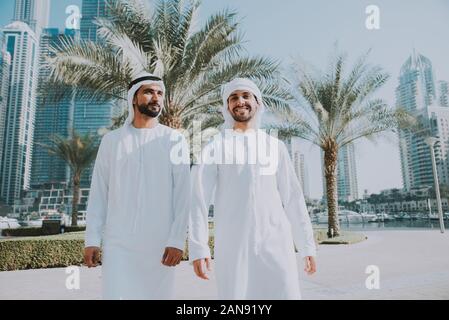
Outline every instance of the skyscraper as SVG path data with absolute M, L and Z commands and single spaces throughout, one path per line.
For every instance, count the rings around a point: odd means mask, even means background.
M 105 102 L 97 103 L 81 98 L 77 98 L 75 95 L 75 106 L 73 124 L 74 129 L 80 134 L 87 134 L 85 133 L 97 134 L 99 129 L 110 126 L 112 122 L 112 117 L 116 115 L 113 102 Z M 98 27 L 94 22 L 96 17 L 108 17 L 106 0 L 83 0 L 82 5 L 82 16 L 80 26 L 80 32 L 81 40 L 88 40 L 97 42 L 101 41 L 97 33 Z M 83 175 L 81 181 L 82 186 L 87 187 L 90 185 L 91 176 L 93 168 L 93 164 Z
M 300 139 L 295 137 L 291 138 L 291 145 L 289 146 L 290 150 L 291 157 L 296 175 L 300 182 L 305 197 L 310 198 L 309 182 L 308 177 L 308 173 L 306 161 L 306 157 L 303 150 L 301 150 Z
M 449 82 L 447 81 L 438 81 L 438 93 L 439 93 L 438 97 L 440 106 L 445 107 L 449 107 Z
M 340 201 L 350 202 L 358 199 L 358 190 L 357 171 L 356 166 L 354 144 L 349 144 L 340 148 L 338 157 L 337 172 L 338 175 L 337 180 L 337 185 L 338 197 Z
M 435 147 L 435 154 L 439 183 L 442 184 L 449 185 L 449 108 L 435 104 L 426 108 L 427 118 L 429 119 L 430 129 L 433 136 L 438 138 L 438 142 Z M 433 172 L 428 175 L 432 178 L 428 180 L 433 185 Z M 430 146 L 426 145 L 428 152 Z
M 355 155 L 355 148 L 353 144 L 349 144 L 339 149 L 336 168 L 337 174 L 337 189 L 338 201 L 345 202 L 350 202 L 355 200 L 359 198 L 358 193 L 358 183 L 356 162 Z M 323 198 L 325 202 L 327 197 L 326 190 L 326 182 L 324 170 L 324 164 L 322 168 L 323 182 Z M 322 165 L 324 162 L 324 154 L 321 150 L 321 157 Z
M 82 5 L 82 15 L 80 29 L 81 38 L 85 40 L 98 41 L 99 39 L 97 34 L 98 26 L 94 22 L 97 17 L 107 17 L 107 6 L 105 0 L 83 0 Z
M 423 124 L 431 129 L 433 136 L 445 137 L 444 124 L 448 114 L 437 104 L 441 102 L 437 97 L 433 68 L 430 60 L 422 55 L 413 51 L 412 55 L 408 58 L 401 68 L 399 79 L 399 84 L 396 90 L 396 105 L 403 108 L 415 116 L 420 118 Z M 412 188 L 433 185 L 434 180 L 433 178 L 431 158 L 430 154 L 429 147 L 425 142 L 423 137 L 415 134 L 408 130 L 398 130 L 399 146 L 403 183 L 404 189 L 409 190 Z M 440 175 L 441 183 L 448 183 L 444 180 L 447 175 L 445 167 L 447 165 L 442 162 L 445 157 L 443 153 L 446 140 L 436 146 L 435 151 L 440 160 L 438 163 L 438 170 Z
M 49 182 L 68 182 L 70 178 L 70 172 L 64 161 L 49 155 L 46 149 L 39 144 L 49 144 L 49 137 L 56 134 L 67 138 L 73 128 L 79 134 L 97 134 L 99 129 L 110 126 L 114 110 L 112 102 L 96 102 L 77 96 L 76 91 L 66 95 L 62 100 L 55 102 L 41 100 L 38 104 L 36 123 L 35 149 L 33 159 L 32 184 L 37 186 Z M 97 36 L 97 27 L 94 23 L 95 18 L 107 16 L 106 0 L 82 0 L 82 16 L 80 24 L 80 29 L 76 34 L 74 30 L 66 30 L 64 34 L 60 34 L 58 30 L 53 28 L 44 30 L 41 41 L 41 55 L 43 59 L 50 54 L 49 47 L 60 44 L 63 39 L 73 38 L 77 42 L 81 37 L 81 41 L 101 41 Z M 81 184 L 85 187 L 89 187 L 93 165 L 82 175 Z M 41 68 L 41 79 L 47 77 L 50 71 Z
M 399 84 L 396 90 L 396 95 L 397 105 L 402 107 L 409 112 L 413 112 L 417 110 L 423 109 L 432 104 L 436 99 L 436 92 L 434 75 L 431 61 L 426 57 L 413 50 L 412 54 L 401 67 L 399 79 Z
M 6 114 L 8 99 L 9 85 L 9 81 L 11 61 L 11 57 L 9 53 L 3 48 L 1 48 L 3 42 L 0 42 L 0 169 L 1 167 L 3 152 L 4 141 L 6 118 Z
M 6 115 L 4 145 L 1 173 L 0 196 L 8 204 L 13 204 L 14 200 L 20 198 L 21 192 L 29 187 L 30 179 L 32 155 L 32 146 L 34 130 L 36 99 L 38 52 L 38 41 L 34 32 L 28 25 L 23 22 L 16 21 L 6 26 L 3 31 L 7 50 L 11 57 L 11 67 L 9 87 L 9 96 Z
M 68 137 L 71 129 L 73 127 L 74 107 L 73 95 L 67 92 L 62 99 L 55 101 L 44 97 L 39 97 L 37 102 L 35 128 L 31 185 L 36 186 L 51 182 L 52 183 L 69 182 L 69 169 L 65 161 L 56 156 L 49 154 L 46 148 L 41 145 L 49 145 L 51 142 L 50 138 L 56 135 L 64 137 Z M 50 47 L 60 45 L 62 41 L 68 41 L 75 38 L 77 30 L 65 30 L 65 33 L 60 33 L 57 28 L 48 28 L 43 30 L 40 43 L 40 67 L 39 82 L 43 83 L 50 73 L 49 69 L 45 64 L 45 59 L 51 54 Z M 58 92 L 52 92 L 50 96 L 58 95 Z M 71 91 L 68 87 L 65 91 Z
M 38 39 L 41 33 L 44 28 L 48 27 L 50 10 L 50 0 L 15 0 L 14 17 L 14 21 L 20 21 L 24 22 L 29 25 L 31 29 L 35 32 Z

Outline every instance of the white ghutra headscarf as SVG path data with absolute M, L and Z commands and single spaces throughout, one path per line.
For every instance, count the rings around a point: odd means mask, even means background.
M 128 116 L 125 121 L 125 125 L 130 125 L 134 118 L 133 100 L 135 94 L 139 89 L 142 85 L 156 84 L 160 86 L 165 96 L 165 87 L 162 79 L 150 73 L 146 72 L 142 72 L 133 79 L 129 85 L 128 90 L 128 94 L 127 98 L 128 104 Z M 158 115 L 159 117 L 163 109 L 163 104 Z
M 223 129 L 228 129 L 233 128 L 235 121 L 229 111 L 228 106 L 228 98 L 234 91 L 239 90 L 243 90 L 251 92 L 257 99 L 259 106 L 256 112 L 255 117 L 255 127 L 256 129 L 260 128 L 262 115 L 264 113 L 265 107 L 263 101 L 261 92 L 255 83 L 250 80 L 246 78 L 237 78 L 223 85 L 222 90 L 222 94 L 223 104 L 222 113 L 225 121 L 223 125 Z

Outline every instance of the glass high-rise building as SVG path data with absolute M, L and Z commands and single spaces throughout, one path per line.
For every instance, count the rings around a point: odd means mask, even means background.
M 403 108 L 415 116 L 421 119 L 422 123 L 431 131 L 432 135 L 440 138 L 440 143 L 436 145 L 435 150 L 440 183 L 448 184 L 447 161 L 446 149 L 449 138 L 446 131 L 446 127 L 449 115 L 447 107 L 441 105 L 441 98 L 437 99 L 437 93 L 434 74 L 431 62 L 427 57 L 413 51 L 412 55 L 408 58 L 401 68 L 399 79 L 399 84 L 396 89 L 396 106 Z M 416 134 L 408 130 L 398 130 L 399 146 L 403 183 L 403 187 L 407 190 L 414 188 L 426 186 L 433 186 L 434 182 L 430 152 L 429 147 L 424 141 L 424 137 Z
M 48 27 L 50 10 L 50 0 L 16 0 L 14 10 L 14 21 L 20 21 L 24 22 L 29 25 L 32 30 L 36 33 L 38 39 L 43 29 Z
M 2 163 L 4 140 L 6 120 L 6 113 L 8 101 L 9 87 L 9 81 L 11 62 L 11 57 L 9 53 L 5 49 L 0 47 L 0 108 L 0 168 Z
M 337 169 L 337 185 L 338 197 L 340 201 L 350 202 L 358 199 L 358 188 L 357 173 L 355 157 L 355 149 L 354 144 L 349 144 L 342 147 L 339 151 Z
M 56 156 L 49 154 L 47 150 L 43 145 L 47 145 L 51 144 L 51 138 L 57 135 L 63 137 L 68 137 L 73 126 L 74 110 L 74 105 L 73 94 L 70 88 L 65 88 L 63 98 L 56 100 L 52 97 L 57 96 L 62 93 L 52 91 L 50 100 L 46 96 L 38 97 L 35 126 L 33 158 L 31 185 L 36 186 L 48 183 L 63 183 L 70 181 L 70 172 L 68 166 L 65 161 Z M 44 83 L 45 79 L 49 76 L 50 72 L 48 67 L 45 63 L 46 58 L 50 56 L 50 48 L 58 46 L 64 41 L 72 41 L 76 38 L 78 31 L 74 29 L 66 29 L 64 33 L 60 33 L 59 29 L 55 28 L 48 28 L 43 30 L 40 43 L 40 83 Z
M 359 198 L 358 189 L 358 180 L 355 153 L 355 147 L 353 143 L 350 143 L 340 148 L 338 154 L 336 172 L 337 170 L 337 191 L 338 201 L 345 202 L 349 202 L 357 200 Z M 323 200 L 326 201 L 327 197 L 326 179 L 324 169 L 324 152 L 320 150 L 322 166 L 323 186 Z
M 98 26 L 94 22 L 97 17 L 107 17 L 107 5 L 105 0 L 82 0 L 82 15 L 80 29 L 81 38 L 87 40 L 96 41 L 100 40 L 97 34 Z
M 64 137 L 68 137 L 73 129 L 79 134 L 98 134 L 99 129 L 110 126 L 114 108 L 112 102 L 97 102 L 77 96 L 76 92 L 69 93 L 57 103 L 39 100 L 36 126 L 35 153 L 33 157 L 32 184 L 36 186 L 51 182 L 70 182 L 70 171 L 65 162 L 54 156 L 49 156 L 45 148 L 38 144 L 49 144 L 49 136 L 57 134 Z M 41 52 L 42 60 L 49 54 L 49 47 L 56 45 L 69 38 L 79 41 L 101 41 L 97 36 L 97 25 L 93 24 L 96 17 L 105 17 L 107 8 L 105 0 L 83 0 L 81 9 L 82 15 L 79 30 L 66 30 L 64 34 L 60 34 L 58 30 L 53 28 L 44 30 L 41 41 Z M 84 172 L 81 181 L 82 186 L 86 187 L 90 186 L 93 165 Z M 48 75 L 48 71 L 41 69 L 41 79 Z
M 11 61 L 8 99 L 6 112 L 2 164 L 0 174 L 0 197 L 8 204 L 13 204 L 15 200 L 20 198 L 22 191 L 27 189 L 30 184 L 32 154 L 36 101 L 38 51 L 38 40 L 33 30 L 24 22 L 16 21 L 3 28 L 5 47 L 11 57 Z
M 444 107 L 449 107 L 449 82 L 447 81 L 439 81 L 438 84 L 439 94 L 438 98 L 439 100 L 439 104 Z
M 438 138 L 438 142 L 435 147 L 435 155 L 436 159 L 439 182 L 441 184 L 449 185 L 449 108 L 436 104 L 426 107 L 426 115 L 429 120 L 430 128 L 432 135 Z M 433 179 L 433 171 L 431 176 Z M 428 150 L 430 149 L 426 144 Z
M 88 133 L 97 134 L 100 129 L 108 127 L 112 124 L 112 118 L 116 113 L 113 102 L 101 102 L 97 103 L 83 98 L 77 98 L 75 95 L 75 104 L 73 126 L 77 133 L 82 134 Z M 98 27 L 94 22 L 96 17 L 108 17 L 106 0 L 82 0 L 82 16 L 80 26 L 80 34 L 82 42 L 87 40 L 97 42 L 101 41 L 97 34 Z M 93 169 L 93 164 L 83 175 L 81 181 L 81 185 L 89 188 Z
M 296 137 L 293 137 L 288 147 L 295 172 L 296 175 L 300 182 L 305 198 L 310 198 L 309 182 L 308 177 L 308 173 L 306 161 L 306 157 L 304 153 L 301 149 L 300 139 Z
M 399 79 L 399 84 L 396 90 L 396 97 L 397 105 L 402 107 L 409 112 L 413 112 L 417 110 L 423 109 L 432 104 L 436 99 L 436 91 L 434 74 L 431 62 L 428 58 L 418 53 L 414 50 L 412 54 L 401 67 Z

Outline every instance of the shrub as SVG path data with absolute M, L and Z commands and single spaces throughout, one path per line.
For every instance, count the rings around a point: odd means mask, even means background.
M 64 267 L 72 265 L 81 265 L 83 261 L 84 237 L 82 233 L 74 233 L 69 236 L 68 235 L 62 236 L 61 235 L 53 236 L 27 238 L 13 239 L 5 239 L 0 241 L 0 271 L 22 270 L 27 269 L 49 268 Z
M 58 220 L 45 220 L 43 221 L 42 222 L 42 235 L 55 235 L 61 233 L 61 222 Z
M 86 226 L 66 226 L 64 227 L 64 231 L 65 233 L 74 232 L 79 232 L 84 231 L 86 230 Z
M 1 233 L 2 236 L 7 237 L 33 237 L 46 235 L 41 227 L 24 227 L 24 228 L 12 229 L 3 229 Z M 64 233 L 77 232 L 85 231 L 86 227 L 87 226 L 65 226 L 67 227 L 63 227 L 64 231 Z
M 2 236 L 7 237 L 24 237 L 41 236 L 42 234 L 42 229 L 39 227 L 24 227 L 26 228 L 10 229 L 3 229 L 2 232 Z
M 32 269 L 65 267 L 75 265 L 83 265 L 84 236 L 84 232 L 72 232 L 59 235 L 22 238 L 4 239 L 0 240 L 0 271 L 6 271 Z M 186 246 L 183 256 L 183 260 L 188 260 L 188 250 Z M 214 240 L 211 236 L 209 243 L 213 256 L 213 248 Z M 34 229 L 40 230 L 39 227 Z

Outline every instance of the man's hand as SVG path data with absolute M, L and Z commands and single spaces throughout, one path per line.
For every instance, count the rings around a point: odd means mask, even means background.
M 100 248 L 98 247 L 86 247 L 84 250 L 84 261 L 86 265 L 90 268 L 92 267 L 96 267 L 98 264 L 100 256 Z
M 307 272 L 308 275 L 311 275 L 315 273 L 316 271 L 316 265 L 315 258 L 312 256 L 307 256 L 304 258 L 305 266 L 304 271 Z
M 164 253 L 161 261 L 163 265 L 171 267 L 179 264 L 182 258 L 183 252 L 182 250 L 176 248 L 170 247 L 166 247 Z
M 208 271 L 211 271 L 211 263 L 210 258 L 204 258 L 202 259 L 198 259 L 193 261 L 193 266 L 195 274 L 200 278 L 205 280 L 209 280 L 209 278 L 206 272 L 206 267 Z

